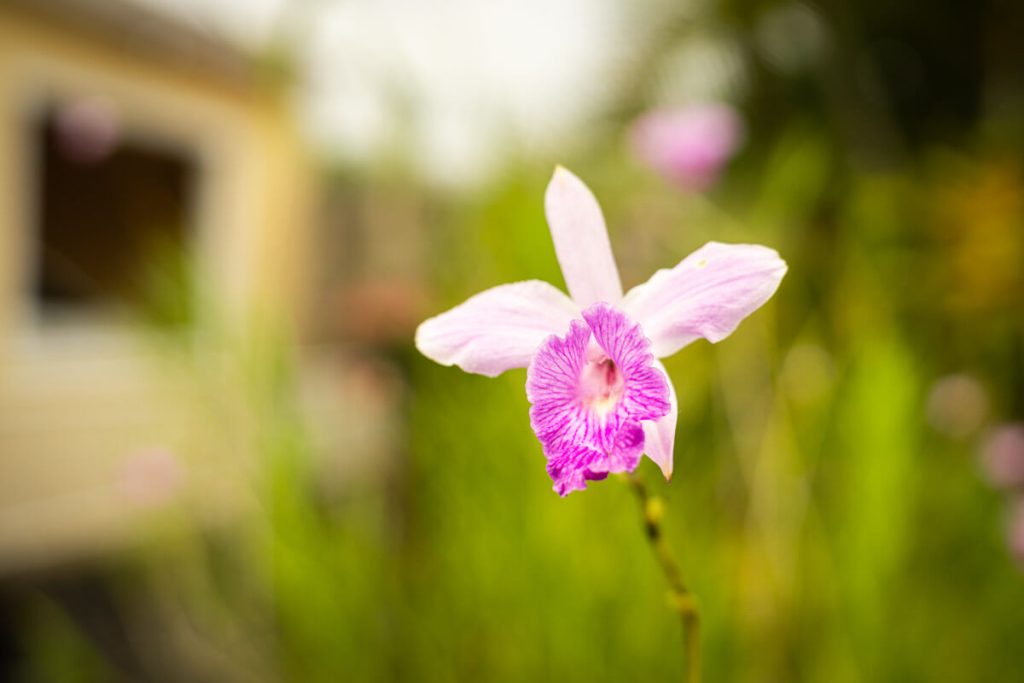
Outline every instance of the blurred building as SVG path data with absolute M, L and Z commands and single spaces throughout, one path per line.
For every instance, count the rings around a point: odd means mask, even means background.
M 139 309 L 167 314 L 166 298 L 195 296 L 179 290 L 172 255 L 188 254 L 205 292 L 201 307 L 193 299 L 182 305 L 211 312 L 229 329 L 257 316 L 300 318 L 307 295 L 303 292 L 308 256 L 305 248 L 315 184 L 276 83 L 249 57 L 194 30 L 125 3 L 78 0 L 10 0 L 0 4 L 0 573 L 70 559 L 129 538 L 135 519 L 129 500 L 163 491 L 179 478 L 174 452 L 183 439 L 194 437 L 185 412 L 196 409 L 152 361 L 153 349 L 140 339 Z

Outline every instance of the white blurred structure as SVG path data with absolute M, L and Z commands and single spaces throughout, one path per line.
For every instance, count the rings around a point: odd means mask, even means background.
M 301 95 L 310 133 L 324 148 L 342 157 L 368 158 L 398 144 L 408 145 L 415 166 L 429 179 L 456 184 L 471 181 L 499 168 L 508 149 L 553 149 L 571 142 L 581 121 L 615 92 L 616 67 L 628 49 L 628 23 L 618 3 L 589 0 L 520 0 L 516 2 L 478 2 L 471 0 L 438 0 L 420 3 L 401 0 L 357 0 L 324 5 L 311 20 L 309 42 L 298 47 L 304 82 Z
M 293 56 L 298 68 L 297 100 L 309 139 L 325 157 L 356 165 L 399 155 L 431 182 L 442 185 L 474 184 L 500 169 L 511 154 L 549 151 L 563 157 L 581 138 L 580 124 L 609 101 L 621 85 L 623 63 L 634 57 L 644 37 L 637 30 L 649 13 L 617 0 L 427 0 L 343 0 L 304 3 L 281 0 L 132 0 L 187 19 L 191 23 L 251 46 L 273 46 Z

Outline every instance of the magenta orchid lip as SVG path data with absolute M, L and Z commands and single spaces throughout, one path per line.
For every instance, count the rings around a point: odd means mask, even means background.
M 632 471 L 638 465 L 645 440 L 642 423 L 665 417 L 671 408 L 667 376 L 654 367 L 649 341 L 635 322 L 605 303 L 595 303 L 582 313 L 584 322 L 573 320 L 564 339 L 552 334 L 539 348 L 528 369 L 526 388 L 531 407 L 531 424 L 544 449 L 555 490 L 561 495 L 586 488 L 586 480 L 602 479 L 610 473 Z
M 532 426 L 543 447 L 555 491 L 564 496 L 612 473 L 633 471 L 644 453 L 658 465 L 667 479 L 672 475 L 677 403 L 672 384 L 660 361 L 701 337 L 715 343 L 730 335 L 741 321 L 765 303 L 776 291 L 788 267 L 775 250 L 760 245 L 708 243 L 671 268 L 662 270 L 624 295 L 601 210 L 587 186 L 568 170 L 558 166 L 548 186 L 544 203 L 556 253 L 571 298 L 550 284 L 536 280 L 500 285 L 475 295 L 462 304 L 423 322 L 416 331 L 416 347 L 427 357 L 441 364 L 492 377 L 512 368 L 528 368 L 526 386 Z

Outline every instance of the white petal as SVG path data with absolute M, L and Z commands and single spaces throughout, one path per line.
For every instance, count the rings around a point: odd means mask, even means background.
M 710 242 L 687 257 L 673 269 L 658 270 L 649 281 L 630 290 L 623 299 L 622 309 L 641 324 L 652 345 L 652 353 L 657 357 L 667 357 L 702 336 L 714 344 L 731 334 L 741 321 L 762 305 L 773 295 L 788 267 L 775 250 L 757 245 L 733 245 Z
M 546 191 L 545 203 L 546 213 L 557 257 L 569 292 L 581 309 L 599 301 L 615 305 L 622 299 L 622 287 L 600 207 L 595 197 L 583 182 L 569 171 L 559 166 L 555 171 Z
M 668 384 L 669 392 L 670 408 L 668 413 L 658 420 L 642 422 L 645 438 L 645 454 L 658 465 L 666 479 L 671 479 L 673 468 L 673 460 L 674 442 L 678 412 L 678 403 L 674 387 L 663 364 L 659 361 L 655 361 L 654 366 L 663 373 Z
M 533 280 L 498 286 L 475 295 L 462 304 L 424 322 L 416 330 L 415 344 L 421 353 L 444 366 L 456 365 L 468 372 L 494 377 L 509 369 L 527 366 L 542 341 L 552 334 L 564 334 L 573 318 L 580 315 L 579 310 L 565 294 L 546 282 Z

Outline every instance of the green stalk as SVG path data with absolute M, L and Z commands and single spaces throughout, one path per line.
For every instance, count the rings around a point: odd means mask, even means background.
M 663 505 L 661 499 L 650 494 L 643 480 L 637 474 L 629 473 L 627 479 L 640 505 L 646 537 L 662 572 L 669 586 L 671 607 L 681 616 L 685 656 L 685 682 L 690 683 L 699 683 L 701 666 L 700 657 L 700 620 L 696 600 L 683 581 L 681 571 L 673 558 L 662 530 Z

